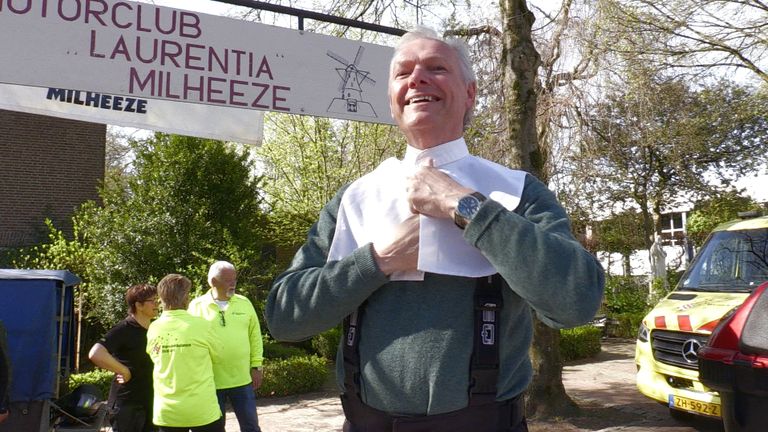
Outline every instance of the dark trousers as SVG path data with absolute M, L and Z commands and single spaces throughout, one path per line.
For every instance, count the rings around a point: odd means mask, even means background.
M 510 429 L 500 429 L 499 432 L 528 432 L 527 423 L 524 418 L 517 426 Z M 359 429 L 350 424 L 346 419 L 343 426 L 343 432 L 366 432 L 367 430 L 363 429 Z M 440 429 L 424 429 L 424 432 L 440 432 Z M 393 429 L 393 431 L 397 431 L 399 429 Z M 466 432 L 472 432 L 470 429 Z
M 243 386 L 226 389 L 217 389 L 217 397 L 222 414 L 225 415 L 225 410 L 226 400 L 229 400 L 239 424 L 240 432 L 261 432 L 258 422 L 255 391 L 251 383 L 249 383 Z
M 116 412 L 113 414 L 111 422 L 114 432 L 151 432 L 156 430 L 152 424 L 151 413 L 145 406 L 138 403 L 124 402 L 117 402 L 114 408 Z
M 343 394 L 341 398 L 346 420 L 342 432 L 528 432 L 527 423 L 524 416 L 524 399 L 521 395 L 506 401 L 475 405 L 451 412 L 427 416 L 394 416 L 366 405 L 355 395 Z
M 159 432 L 225 432 L 225 422 L 224 415 L 217 420 L 213 422 L 206 425 L 191 427 L 177 427 L 159 426 Z

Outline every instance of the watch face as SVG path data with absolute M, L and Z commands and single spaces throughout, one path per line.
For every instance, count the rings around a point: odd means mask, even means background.
M 471 195 L 468 195 L 460 199 L 457 205 L 457 213 L 465 218 L 470 219 L 476 214 L 479 209 L 481 203 L 477 198 Z

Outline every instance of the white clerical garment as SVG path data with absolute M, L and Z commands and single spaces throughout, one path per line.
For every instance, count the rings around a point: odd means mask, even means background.
M 403 161 L 393 158 L 385 160 L 375 170 L 353 182 L 343 194 L 334 235 L 327 261 L 334 261 L 346 257 L 362 245 L 381 239 L 387 241 L 392 238 L 398 225 L 412 215 L 406 196 L 405 179 L 418 167 L 424 164 L 427 158 L 433 159 L 435 167 L 446 173 L 465 187 L 473 189 L 498 202 L 512 212 L 519 204 L 525 181 L 525 172 L 510 169 L 470 154 L 463 137 L 429 149 L 421 150 L 408 146 Z M 390 276 L 390 280 L 423 280 L 424 272 L 471 277 L 480 277 L 495 274 L 495 270 L 478 249 L 468 244 L 463 237 L 463 231 L 457 227 L 452 219 L 440 219 L 419 215 L 420 229 L 418 271 L 396 273 Z

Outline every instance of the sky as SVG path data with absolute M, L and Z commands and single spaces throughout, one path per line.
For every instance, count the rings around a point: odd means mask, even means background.
M 232 15 L 239 11 L 243 11 L 247 9 L 211 0 L 143 0 L 161 6 L 181 8 L 197 12 L 215 15 L 227 16 Z M 746 177 L 741 181 L 736 184 L 740 187 L 746 188 L 748 194 L 759 201 L 765 202 L 768 201 L 768 167 L 764 167 L 752 176 Z M 474 0 L 473 14 L 482 11 L 486 13 L 490 13 L 495 10 L 490 7 L 491 4 L 495 7 L 497 0 Z M 560 0 L 538 0 L 534 2 L 544 10 L 554 10 L 560 4 Z M 296 28 L 297 19 L 294 17 L 286 17 L 286 21 L 284 25 Z M 429 15 L 424 15 L 428 25 Z

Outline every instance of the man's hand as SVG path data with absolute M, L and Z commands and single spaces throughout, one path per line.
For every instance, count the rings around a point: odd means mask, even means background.
M 251 371 L 252 383 L 254 390 L 256 390 L 261 386 L 263 378 L 263 374 L 261 369 L 252 368 Z
M 398 226 L 392 238 L 385 240 L 374 242 L 373 246 L 375 259 L 380 270 L 387 275 L 400 271 L 417 270 L 419 245 L 419 216 L 415 214 L 409 217 Z
M 125 366 L 123 372 L 116 373 L 116 381 L 121 384 L 125 384 L 129 382 L 131 380 L 132 376 L 130 370 L 126 367 Z
M 9 411 L 6 410 L 5 412 L 0 414 L 0 423 L 4 422 L 8 417 L 9 415 Z
M 436 218 L 447 218 L 452 219 L 456 204 L 461 197 L 474 191 L 463 186 L 445 173 L 434 167 L 434 161 L 429 157 L 423 166 L 419 167 L 407 180 L 406 192 L 408 201 L 412 212 L 422 214 Z

